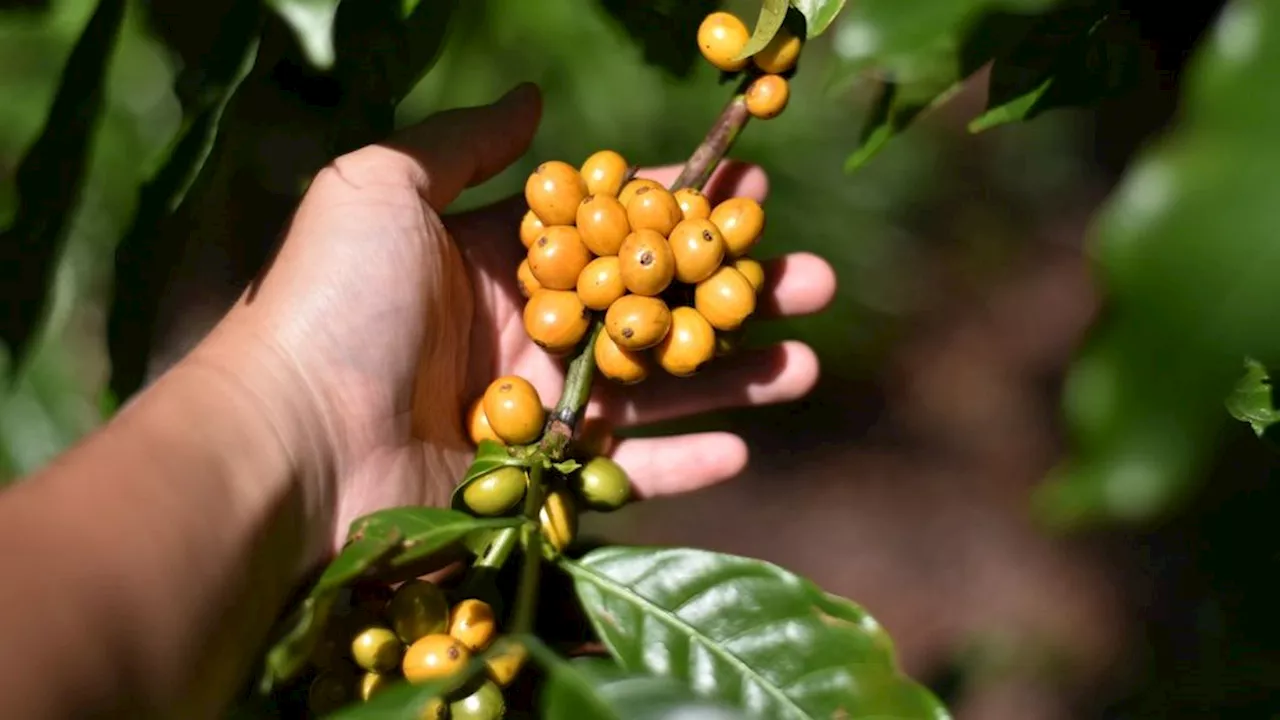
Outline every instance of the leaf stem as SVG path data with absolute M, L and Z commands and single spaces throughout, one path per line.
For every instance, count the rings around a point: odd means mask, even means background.
M 513 550 L 519 544 L 520 532 L 520 527 L 508 527 L 496 532 L 472 565 L 473 569 L 499 569 L 503 566 Z
M 514 618 L 511 628 L 511 633 L 524 634 L 532 631 L 535 615 L 542 558 L 541 543 L 542 537 L 539 519 L 546 492 L 543 463 L 537 461 L 530 469 L 530 483 L 526 496 L 523 514 L 529 521 L 521 529 L 524 558 L 517 590 Z
M 745 92 L 754 78 L 747 76 L 743 80 L 702 141 L 685 164 L 680 174 L 670 187 L 672 191 L 685 188 L 702 189 L 715 169 L 730 150 L 751 117 L 746 105 Z
M 594 350 L 595 341 L 603 326 L 603 320 L 597 319 L 590 330 L 577 356 L 572 360 L 566 373 L 565 384 L 539 448 L 542 453 L 554 463 L 562 461 L 589 399 L 595 367 Z

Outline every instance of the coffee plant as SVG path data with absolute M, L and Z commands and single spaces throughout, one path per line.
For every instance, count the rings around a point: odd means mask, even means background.
M 636 167 L 609 147 L 575 158 L 541 158 L 523 186 L 528 211 L 509 237 L 526 248 L 526 260 L 511 270 L 525 299 L 524 329 L 533 342 L 568 365 L 561 396 L 543 399 L 524 377 L 502 376 L 458 412 L 476 448 L 446 507 L 391 507 L 354 521 L 344 546 L 283 616 L 244 705 L 292 717 L 379 718 L 944 718 L 948 712 L 930 691 L 902 673 L 887 634 L 863 608 L 771 563 L 696 549 L 593 545 L 577 535 L 580 513 L 610 513 L 632 500 L 627 473 L 609 458 L 608 434 L 583 419 L 593 384 L 640 384 L 657 372 L 679 377 L 697 394 L 700 370 L 735 353 L 769 276 L 754 255 L 771 211 L 748 197 L 710 202 L 702 187 L 744 131 L 765 133 L 790 106 L 827 100 L 792 91 L 812 42 L 823 35 L 840 58 L 834 84 L 869 77 L 877 91 L 845 169 L 855 173 L 911 124 L 986 67 L 987 105 L 968 125 L 974 134 L 1061 108 L 1088 106 L 1126 92 L 1142 59 L 1118 1 L 1107 0 L 763 0 L 743 16 L 706 0 L 603 4 L 633 34 L 646 60 L 676 75 L 703 61 L 717 69 L 726 101 L 670 187 L 635 176 Z M 1092 245 L 1109 308 L 1071 370 L 1064 398 L 1074 453 L 1039 492 L 1041 514 L 1058 523 L 1154 518 L 1188 495 L 1229 412 L 1267 438 L 1279 419 L 1267 369 L 1280 363 L 1277 296 L 1269 286 L 1280 145 L 1267 138 L 1280 121 L 1280 7 L 1262 0 L 1235 0 L 1223 10 L 1193 58 L 1178 126 L 1145 151 L 1095 222 Z M 197 6 L 152 0 L 142 9 L 182 64 L 174 85 L 183 119 L 163 161 L 140 187 L 130 224 L 117 244 L 107 337 L 112 363 L 107 413 L 144 384 L 176 249 L 157 240 L 179 229 L 203 228 L 261 120 L 251 89 L 267 75 L 321 102 L 297 111 L 318 140 L 278 170 L 280 196 L 293 197 L 323 159 L 377 140 L 394 129 L 396 106 L 434 68 L 460 0 L 228 0 Z M 89 146 L 102 115 L 108 60 L 130 17 L 126 0 L 98 0 L 67 60 L 45 124 L 16 169 L 16 202 L 2 237 L 0 334 L 19 373 L 48 310 L 53 275 L 88 171 Z M 195 22 L 170 23 L 176 12 L 198 16 Z M 1231 233 L 1220 232 L 1219 217 L 1232 216 Z

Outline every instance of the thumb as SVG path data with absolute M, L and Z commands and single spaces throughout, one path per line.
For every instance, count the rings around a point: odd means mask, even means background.
M 524 82 L 490 105 L 447 110 L 433 115 L 420 123 L 403 129 L 384 144 L 408 155 L 419 165 L 422 171 L 415 179 L 420 193 L 432 208 L 441 214 L 465 188 L 484 182 L 500 172 L 524 154 L 533 139 L 541 114 L 541 98 L 537 86 Z

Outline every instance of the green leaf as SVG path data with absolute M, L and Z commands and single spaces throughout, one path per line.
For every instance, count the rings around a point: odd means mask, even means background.
M 969 124 L 970 132 L 978 132 L 1010 122 L 1031 119 L 1046 111 L 1057 108 L 1088 106 L 1125 92 L 1137 81 L 1136 71 L 1139 67 L 1141 40 L 1126 15 L 1115 11 L 1109 2 L 1086 1 L 1058 9 L 1041 17 L 1020 43 L 1007 54 L 996 58 L 990 75 L 987 110 Z
M 924 92 L 916 100 L 909 99 L 908 87 L 893 82 L 882 83 L 880 91 L 860 134 L 859 146 L 845 161 L 844 172 L 854 172 L 866 164 L 895 136 L 906 129 L 919 115 L 947 101 L 958 87 L 954 82 L 934 93 Z
M 737 56 L 739 60 L 748 58 L 765 48 L 772 40 L 782 26 L 788 7 L 788 0 L 763 0 L 760 13 L 749 41 L 743 49 Z
M 574 458 L 562 461 L 551 464 L 551 468 L 562 475 L 568 475 L 578 470 L 582 467 L 582 463 Z
M 591 551 L 578 562 L 561 560 L 598 635 L 625 670 L 679 679 L 704 697 L 715 698 L 757 716 L 773 718 L 946 718 L 946 711 L 930 693 L 899 672 L 891 645 L 881 629 L 860 607 L 822 591 L 810 582 L 767 562 L 698 550 L 608 547 Z
M 1240 357 L 1250 357 L 1271 368 L 1280 363 L 1280 336 L 1274 321 L 1280 313 L 1280 293 L 1274 292 L 1274 269 L 1280 266 L 1280 246 L 1274 241 L 1280 190 L 1274 176 L 1280 164 L 1280 96 L 1275 93 L 1275 79 L 1280 76 L 1280 5 L 1246 0 L 1227 5 L 1187 68 L 1179 123 L 1133 162 L 1127 174 L 1095 220 L 1090 243 L 1107 299 L 1106 319 L 1072 369 L 1067 397 L 1067 417 L 1073 448 L 1070 460 L 1041 491 L 1040 508 L 1052 522 L 1075 525 L 1091 521 L 1156 519 L 1172 510 L 1200 482 L 1227 418 L 1221 404 L 1239 378 Z
M 1227 410 L 1236 419 L 1250 424 L 1257 436 L 1262 438 L 1269 427 L 1280 421 L 1280 411 L 1276 407 L 1273 387 L 1266 367 L 1249 357 L 1245 362 L 1245 371 L 1226 401 Z
M 845 6 L 845 0 L 791 0 L 790 5 L 803 14 L 806 20 L 806 29 L 807 37 L 812 38 L 821 34 L 828 28 Z
M 388 561 L 391 566 L 400 567 L 425 558 L 436 552 L 462 540 L 471 533 L 517 526 L 524 521 L 520 518 L 480 519 L 459 511 L 433 507 L 400 507 L 379 511 L 365 516 L 352 524 L 351 537 L 399 537 L 398 550 Z
M 840 54 L 850 62 L 871 64 L 876 63 L 892 65 L 895 58 L 907 56 L 921 48 L 933 47 L 952 38 L 962 37 L 985 12 L 1003 10 L 1024 13 L 1043 11 L 1053 6 L 1058 0 L 860 0 L 852 4 L 842 18 L 840 33 L 845 39 Z
M 577 720 L 584 718 L 607 720 L 658 720 L 680 718 L 697 718 L 701 720 L 746 720 L 748 716 L 732 708 L 698 697 L 685 685 L 670 678 L 629 673 L 610 661 L 597 658 L 581 658 L 570 661 L 563 660 L 539 642 L 525 642 L 532 657 L 546 670 L 547 680 L 541 696 L 542 716 L 545 720 Z
M 339 6 L 339 0 L 268 0 L 268 4 L 290 27 L 309 62 L 318 69 L 326 70 L 332 67 L 335 57 L 333 30 L 335 17 Z
M 720 5 L 719 0 L 649 0 L 645 2 L 635 2 L 631 0 L 597 0 L 601 6 L 627 33 L 640 48 L 646 62 L 675 77 L 687 77 L 701 59 L 696 40 L 697 28 L 704 17 Z
M 53 273 L 76 212 L 88 168 L 89 152 L 102 114 L 107 70 L 119 35 L 126 8 L 125 0 L 100 0 L 68 56 L 62 72 L 61 81 L 41 132 L 25 153 L 16 171 L 17 208 L 10 226 L 0 234 L 0 287 L 4 287 L 4 305 L 0 310 L 0 340 L 9 346 L 10 368 L 23 366 L 28 347 L 44 315 Z

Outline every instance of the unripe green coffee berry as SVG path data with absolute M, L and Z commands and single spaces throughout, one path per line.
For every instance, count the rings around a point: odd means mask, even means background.
M 494 682 L 486 680 L 474 693 L 450 704 L 449 711 L 449 720 L 497 720 L 505 715 L 505 702 L 502 691 Z
M 410 645 L 422 637 L 433 634 L 442 633 L 446 630 L 450 612 L 447 600 L 442 590 L 432 583 L 422 580 L 410 580 L 399 587 L 388 604 L 387 612 L 392 628 L 401 641 L 406 645 Z
M 605 457 L 595 457 L 590 460 L 572 477 L 573 489 L 586 506 L 593 510 L 607 512 L 621 508 L 630 500 L 632 488 L 629 478 L 624 470 L 612 459 Z
M 527 480 L 524 470 L 518 467 L 504 466 L 492 471 L 470 483 L 463 491 L 463 501 L 478 516 L 496 516 L 504 514 L 516 506 L 524 496 Z
M 387 627 L 371 626 L 358 633 L 351 643 L 351 655 L 359 667 L 367 671 L 377 673 L 389 672 L 399 666 L 403 651 L 403 645 L 394 632 Z

